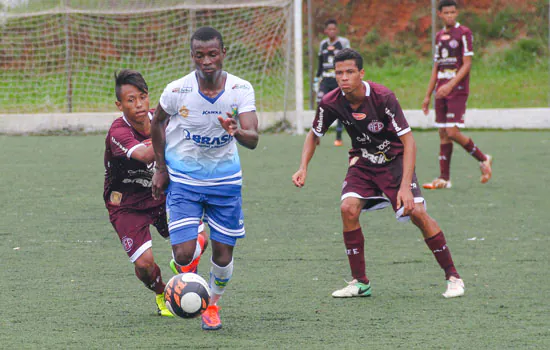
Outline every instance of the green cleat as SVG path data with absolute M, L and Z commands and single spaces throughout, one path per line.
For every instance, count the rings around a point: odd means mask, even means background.
M 350 282 L 348 282 L 348 286 L 345 287 L 332 293 L 332 296 L 336 298 L 360 297 L 366 297 L 371 296 L 371 288 L 370 283 L 366 284 L 362 283 L 355 279 Z
M 157 313 L 159 316 L 170 317 L 174 317 L 172 313 L 170 312 L 166 306 L 166 304 L 164 294 L 157 294 L 156 297 Z

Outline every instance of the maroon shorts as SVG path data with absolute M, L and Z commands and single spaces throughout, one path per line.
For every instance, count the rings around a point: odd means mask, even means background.
M 450 127 L 456 126 L 460 128 L 464 127 L 464 119 L 468 95 L 453 95 L 440 99 L 435 99 L 435 109 L 436 117 L 434 125 L 439 128 Z
M 374 166 L 368 163 L 365 159 L 361 158 L 353 165 L 349 167 L 343 186 L 341 200 L 350 197 L 365 199 L 366 203 L 363 210 L 370 211 L 386 208 L 390 202 L 394 210 L 399 213 L 397 206 L 397 194 L 399 190 L 403 173 L 402 163 L 403 157 L 398 157 L 385 166 Z M 420 203 L 424 202 L 418 181 L 415 173 L 413 173 L 411 188 L 415 203 Z M 401 215 L 397 215 L 397 219 L 401 219 Z
M 110 221 L 118 235 L 124 249 L 128 255 L 132 263 L 136 261 L 144 252 L 152 246 L 151 235 L 149 225 L 155 226 L 159 234 L 165 238 L 169 237 L 168 225 L 166 216 L 165 205 L 161 205 L 147 210 L 137 210 L 122 208 L 108 209 Z

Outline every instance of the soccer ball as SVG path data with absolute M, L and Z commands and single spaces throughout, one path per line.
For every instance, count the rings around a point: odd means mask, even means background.
M 184 273 L 173 276 L 168 282 L 165 288 L 165 294 L 166 306 L 173 314 L 183 318 L 192 318 L 196 317 L 204 312 L 208 306 L 210 301 L 210 290 L 206 281 L 200 276 L 194 273 Z

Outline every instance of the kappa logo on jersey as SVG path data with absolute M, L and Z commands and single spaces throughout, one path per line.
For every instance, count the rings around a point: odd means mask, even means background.
M 365 119 L 367 115 L 364 113 L 352 113 L 352 116 L 357 120 L 361 120 Z
M 218 148 L 223 147 L 227 145 L 231 142 L 234 137 L 228 134 L 226 134 L 220 137 L 213 137 L 203 136 L 196 134 L 191 134 L 188 129 L 183 129 L 184 137 L 185 140 L 189 140 L 193 141 L 196 145 L 200 147 L 211 148 Z
M 454 39 L 449 42 L 449 46 L 454 49 L 455 48 L 457 48 L 459 44 L 457 40 Z
M 184 105 L 178 110 L 180 111 L 178 111 L 181 116 L 185 118 L 188 117 L 189 113 L 189 112 L 188 108 Z
M 384 127 L 384 125 L 382 122 L 378 121 L 371 121 L 373 122 L 369 123 L 367 127 L 370 132 L 374 133 L 378 133 L 382 131 Z
M 248 90 L 251 88 L 248 85 L 244 84 L 236 84 L 232 86 L 233 91 L 235 89 L 243 89 Z
M 204 111 L 203 110 L 202 115 L 221 115 L 224 114 L 220 111 Z

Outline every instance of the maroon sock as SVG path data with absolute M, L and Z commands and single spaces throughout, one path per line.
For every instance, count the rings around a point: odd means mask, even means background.
M 160 267 L 156 264 L 155 264 L 153 272 L 151 275 L 141 275 L 138 269 L 135 267 L 135 273 L 138 278 L 144 283 L 147 288 L 153 291 L 157 294 L 162 294 L 164 291 L 165 285 L 162 280 Z
M 447 280 L 449 277 L 453 276 L 457 278 L 461 278 L 460 277 L 454 265 L 451 255 L 450 251 L 446 244 L 446 240 L 444 235 L 441 231 L 435 235 L 429 238 L 425 239 L 426 244 L 433 253 L 435 257 L 441 268 L 445 271 L 445 276 Z
M 475 158 L 479 161 L 484 161 L 487 159 L 484 153 L 482 153 L 479 149 L 474 143 L 472 139 L 469 139 L 468 143 L 464 146 L 462 147 Z
M 449 143 L 441 144 L 440 143 L 439 165 L 440 163 L 440 178 L 448 181 L 450 178 L 450 168 L 451 158 L 453 150 L 453 142 Z
M 348 257 L 349 263 L 351 269 L 352 277 L 363 283 L 369 283 L 365 270 L 364 243 L 364 237 L 361 228 L 351 231 L 345 232 L 343 233 L 345 246 L 346 246 L 346 253 Z

